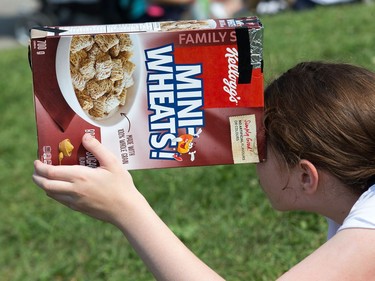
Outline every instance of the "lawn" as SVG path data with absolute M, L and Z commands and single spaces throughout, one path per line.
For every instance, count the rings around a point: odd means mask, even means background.
M 36 155 L 36 135 L 33 106 L 31 73 L 28 63 L 26 47 L 0 51 L 0 128 L 0 223 L 0 280 L 22 281 L 27 280 L 115 280 L 154 280 L 118 230 L 112 226 L 72 211 L 50 200 L 31 182 L 32 163 Z M 170 169 L 132 172 L 136 184 L 162 218 L 181 239 L 199 256 L 228 280 L 273 280 L 324 242 L 326 229 L 325 219 L 315 215 L 301 212 L 281 213 L 273 211 L 258 185 L 254 165 L 238 165 L 177 169 Z M 287 12 L 277 15 L 260 17 L 265 27 L 264 40 L 264 59 L 266 83 L 286 69 L 302 60 L 325 60 L 355 63 L 375 70 L 375 22 L 372 16 L 375 12 L 375 5 L 358 4 L 316 9 L 299 13 Z

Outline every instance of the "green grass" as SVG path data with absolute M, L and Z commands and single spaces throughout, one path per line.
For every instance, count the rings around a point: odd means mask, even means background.
M 23 48 L 0 51 L 0 185 L 0 280 L 91 280 L 152 280 L 152 278 L 120 232 L 112 226 L 71 211 L 47 198 L 31 181 L 32 163 L 36 155 L 36 137 L 32 93 L 31 73 L 27 60 L 27 50 Z M 280 213 L 273 211 L 258 185 L 254 165 L 238 165 L 179 169 L 173 169 L 132 172 L 137 185 L 158 213 L 181 239 L 207 263 L 229 280 L 273 280 L 324 242 L 326 227 L 325 220 L 319 216 L 300 212 Z M 375 6 L 359 4 L 316 9 L 312 11 L 297 13 L 289 12 L 261 18 L 265 27 L 264 54 L 266 82 L 299 61 L 315 59 L 355 63 L 375 70 L 375 37 L 373 33 L 375 23 L 372 16 L 375 12 Z

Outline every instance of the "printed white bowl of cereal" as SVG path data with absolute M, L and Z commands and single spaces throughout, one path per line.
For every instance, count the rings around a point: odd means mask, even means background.
M 125 115 L 129 112 L 133 104 L 139 84 L 140 58 L 138 42 L 136 37 L 128 34 L 115 34 L 77 35 L 70 37 L 61 37 L 59 43 L 56 58 L 56 70 L 58 83 L 62 93 L 69 106 L 82 118 L 93 125 L 100 126 L 113 126 L 125 119 Z

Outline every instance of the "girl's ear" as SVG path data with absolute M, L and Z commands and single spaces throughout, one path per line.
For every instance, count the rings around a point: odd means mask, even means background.
M 299 178 L 300 186 L 302 187 L 302 191 L 306 193 L 307 194 L 313 194 L 317 191 L 318 187 L 319 175 L 317 170 L 314 164 L 313 164 L 309 161 L 305 159 L 301 159 L 298 165 L 299 167 Z

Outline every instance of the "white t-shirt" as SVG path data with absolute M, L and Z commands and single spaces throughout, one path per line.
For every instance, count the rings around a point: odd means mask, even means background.
M 330 219 L 327 218 L 328 224 L 328 233 L 327 238 L 329 239 L 335 235 L 338 231 L 349 228 L 366 228 L 375 229 L 375 185 L 373 185 L 365 192 L 364 192 L 353 206 L 347 217 L 345 219 L 342 225 L 336 223 Z

